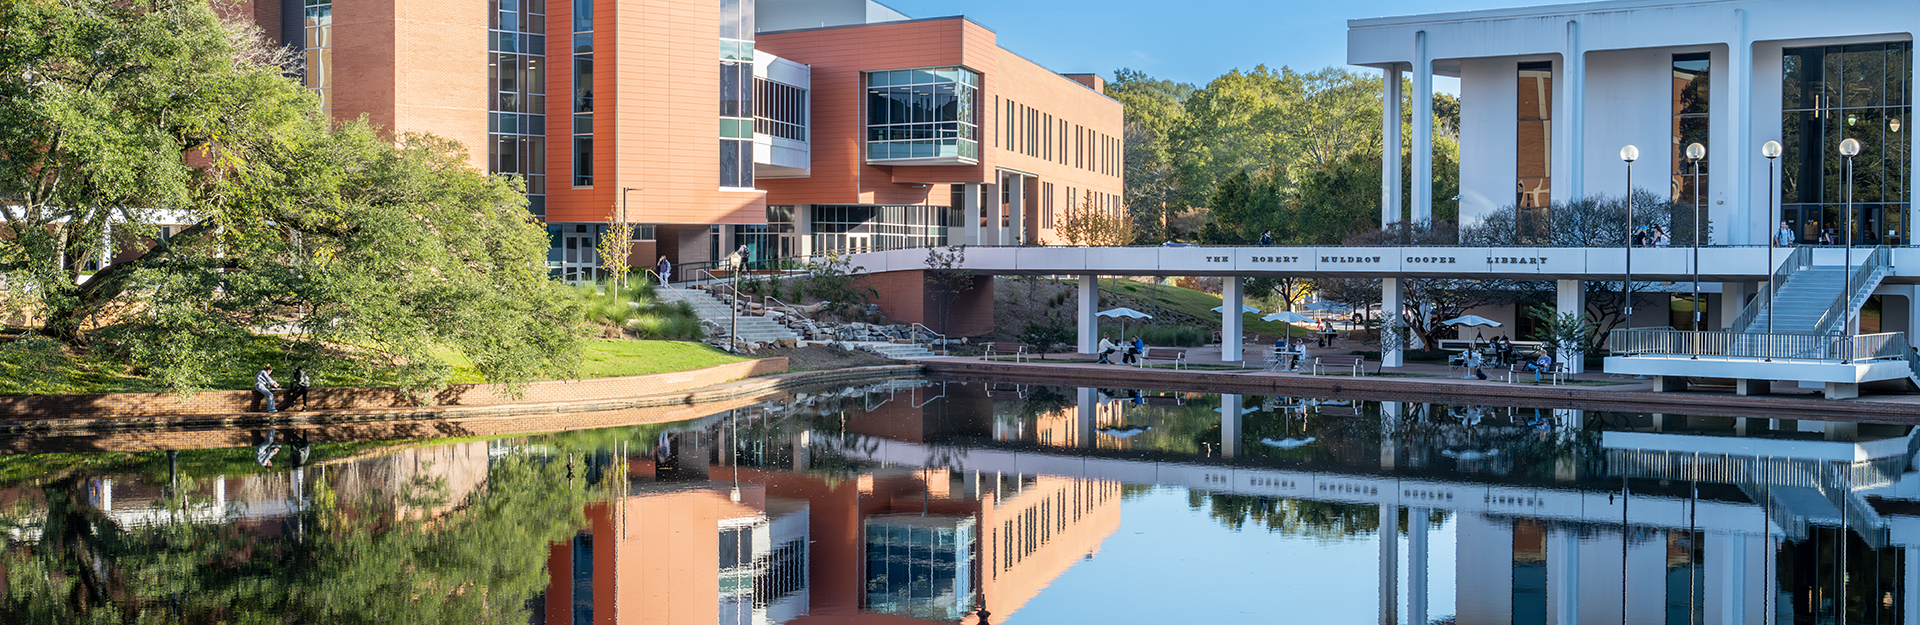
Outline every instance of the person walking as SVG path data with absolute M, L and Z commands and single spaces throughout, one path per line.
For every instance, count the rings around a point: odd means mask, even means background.
M 278 412 L 275 402 L 274 390 L 280 388 L 278 384 L 272 377 L 272 365 L 264 365 L 256 375 L 254 389 L 255 393 L 264 398 L 267 413 L 273 413 Z
M 1655 227 L 1653 237 L 1653 246 L 1660 247 L 1671 246 L 1671 236 L 1663 228 Z
M 672 264 L 666 256 L 663 255 L 659 257 L 657 264 L 657 270 L 662 286 L 670 284 L 670 279 L 672 271 Z
M 1110 355 L 1116 351 L 1116 346 L 1111 341 L 1108 336 L 1103 335 L 1100 340 L 1098 346 L 1098 357 L 1097 364 L 1113 364 L 1110 360 Z
M 1272 235 L 1270 229 L 1261 235 L 1260 244 L 1262 246 L 1272 246 Z
M 311 379 L 307 370 L 303 366 L 296 368 L 293 374 L 293 386 L 286 397 L 286 402 L 290 411 L 298 401 L 301 410 L 307 410 L 307 397 L 311 387 Z
M 1796 238 L 1787 221 L 1782 221 L 1780 224 L 1775 236 L 1775 245 L 1782 247 L 1793 247 Z

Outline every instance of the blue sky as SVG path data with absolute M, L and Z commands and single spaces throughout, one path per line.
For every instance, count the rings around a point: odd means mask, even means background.
M 996 31 L 1000 44 L 1053 70 L 1068 73 L 1093 71 L 1109 78 L 1117 68 L 1133 68 L 1157 77 L 1201 84 L 1234 68 L 1247 69 L 1263 64 L 1309 70 L 1344 64 L 1347 19 L 1549 4 L 1552 0 L 1304 0 L 879 0 L 915 18 L 964 15 Z M 1438 89 L 1454 91 L 1453 85 L 1435 81 Z

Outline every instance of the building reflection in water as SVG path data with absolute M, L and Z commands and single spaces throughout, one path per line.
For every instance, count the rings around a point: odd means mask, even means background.
M 489 491 L 505 458 L 532 457 L 587 498 L 582 522 L 553 517 L 560 540 L 546 548 L 546 586 L 527 605 L 537 623 L 985 623 L 1011 620 L 1076 565 L 1099 566 L 1101 546 L 1120 529 L 1125 496 L 1151 489 L 1186 489 L 1190 508 L 1234 530 L 1376 544 L 1374 585 L 1337 600 L 1374 593 L 1379 623 L 1917 623 L 1920 615 L 1920 476 L 1911 462 L 1920 442 L 1911 426 L 1805 420 L 1641 414 L 912 380 L 815 393 L 675 424 L 380 449 L 284 472 L 155 480 L 150 471 L 62 477 L 77 494 L 60 514 L 134 529 L 176 523 L 232 526 L 260 541 L 282 541 L 314 531 L 316 496 L 346 501 L 392 498 L 369 528 L 413 522 L 425 528 L 466 518 L 462 503 Z M 0 501 L 26 514 L 8 518 L 7 556 L 27 553 L 47 528 L 52 490 L 20 486 L 0 491 Z M 1237 571 L 1141 570 L 1142 584 L 1155 575 L 1312 576 L 1283 562 L 1253 562 Z M 425 482 L 444 496 L 421 500 L 408 493 Z M 1457 584 L 1432 582 L 1448 566 Z

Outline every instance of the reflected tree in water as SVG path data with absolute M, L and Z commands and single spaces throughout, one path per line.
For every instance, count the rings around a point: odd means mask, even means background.
M 548 547 L 584 525 L 583 505 L 590 494 L 568 484 L 565 462 L 514 454 L 492 460 L 485 485 L 459 500 L 448 500 L 444 484 L 415 480 L 408 492 L 348 499 L 317 480 L 306 509 L 288 517 L 221 523 L 194 522 L 188 508 L 209 503 L 190 489 L 170 489 L 156 506 L 157 524 L 125 527 L 89 502 L 84 481 L 72 476 L 29 489 L 44 502 L 44 517 L 36 519 L 32 505 L 15 505 L 0 517 L 7 541 L 0 557 L 7 584 L 2 611 L 10 623 L 156 622 L 221 623 L 527 623 L 527 601 L 546 587 Z

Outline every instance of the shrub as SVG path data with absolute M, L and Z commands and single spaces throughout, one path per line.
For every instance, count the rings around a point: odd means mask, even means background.
M 1205 328 L 1190 326 L 1145 326 L 1131 333 L 1140 336 L 1149 346 L 1197 347 L 1209 344 L 1212 338 L 1211 331 Z
M 657 300 L 652 284 L 637 283 L 625 289 L 618 289 L 611 286 L 584 286 L 578 288 L 585 305 L 586 321 L 605 327 L 620 328 L 632 331 L 641 338 L 660 339 L 697 339 L 703 336 L 698 316 L 685 302 L 668 303 Z

